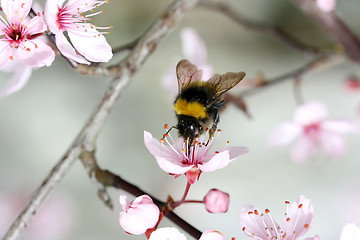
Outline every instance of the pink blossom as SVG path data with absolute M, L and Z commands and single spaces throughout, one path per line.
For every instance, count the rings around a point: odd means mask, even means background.
M 212 189 L 205 195 L 204 199 L 204 203 L 206 208 L 208 212 L 213 213 L 223 213 L 227 212 L 230 198 L 228 193 L 223 192 L 217 189 Z
M 334 10 L 335 10 L 336 4 L 336 0 L 316 0 L 316 4 L 321 11 L 326 12 L 330 12 Z
M 69 0 L 65 2 L 64 0 L 47 0 L 45 10 L 45 17 L 50 30 L 55 36 L 56 44 L 61 53 L 66 57 L 80 63 L 89 64 L 88 60 L 94 62 L 108 62 L 112 57 L 112 51 L 110 46 L 103 35 L 103 33 L 97 30 L 109 28 L 110 27 L 101 28 L 89 23 L 91 16 L 101 13 L 101 11 L 94 13 L 84 15 L 85 12 L 92 11 L 107 1 L 93 0 L 84 0 L 80 1 L 76 0 Z M 71 45 L 68 41 L 63 32 L 66 32 L 71 41 Z
M 161 169 L 170 174 L 178 176 L 182 174 L 186 175 L 188 183 L 193 184 L 198 177 L 200 176 L 201 172 L 212 172 L 216 170 L 221 169 L 228 165 L 232 161 L 243 154 L 248 153 L 248 149 L 245 147 L 234 146 L 234 147 L 227 146 L 220 150 L 216 151 L 209 151 L 214 142 L 214 138 L 205 146 L 205 136 L 203 135 L 196 139 L 194 143 L 190 148 L 187 143 L 183 138 L 178 138 L 175 142 L 171 136 L 169 137 L 172 143 L 169 142 L 168 137 L 165 138 L 167 145 L 154 138 L 149 132 L 144 131 L 144 141 L 146 146 L 150 152 L 155 157 L 158 164 Z M 189 151 L 184 150 L 189 148 Z
M 160 228 L 153 232 L 150 237 L 149 240 L 186 240 L 186 238 L 184 234 L 183 234 L 177 229 L 173 227 L 166 227 L 164 228 Z M 199 240 L 225 240 L 224 236 L 219 232 L 218 231 L 210 230 L 206 230 L 201 236 Z
M 207 52 L 206 45 L 194 29 L 190 28 L 184 28 L 181 32 L 182 49 L 183 57 L 191 62 L 197 66 L 199 70 L 203 70 L 203 79 L 209 79 L 213 74 L 213 69 L 206 61 L 207 56 Z M 176 65 L 174 64 L 164 75 L 162 81 L 165 88 L 175 95 L 178 91 L 178 86 L 176 78 Z
M 281 239 L 288 240 L 294 240 L 298 239 L 308 231 L 312 224 L 314 215 L 314 211 L 311 200 L 302 195 L 300 195 L 298 200 L 292 204 L 286 201 L 287 209 L 285 216 L 282 223 L 282 227 L 273 219 L 268 208 L 263 212 L 259 209 L 250 205 L 243 207 L 240 213 L 240 225 L 244 233 L 250 237 L 259 240 Z
M 341 232 L 340 239 L 341 240 L 355 240 L 360 239 L 360 224 L 358 223 L 347 223 L 343 228 Z
M 294 117 L 294 122 L 286 122 L 277 127 L 272 133 L 269 141 L 271 146 L 282 145 L 287 145 L 295 139 L 297 139 L 293 145 L 290 153 L 293 160 L 297 163 L 302 163 L 307 161 L 310 157 L 316 153 L 316 150 L 321 149 L 325 151 L 329 156 L 336 157 L 341 157 L 345 155 L 346 151 L 346 145 L 342 135 L 346 133 L 360 133 L 360 128 L 359 124 L 350 121 L 342 120 L 326 120 L 327 114 L 327 108 L 322 102 L 312 102 L 301 106 L 296 111 Z
M 1 0 L 1 6 L 6 18 L 3 18 L 0 14 L 0 70 L 8 63 L 16 59 L 21 63 L 27 66 L 35 67 L 50 66 L 55 57 L 54 51 L 38 37 L 47 29 L 46 25 L 43 18 L 39 13 L 34 17 L 30 19 L 27 17 L 30 11 L 32 3 L 32 0 Z
M 121 226 L 127 233 L 132 234 L 139 235 L 145 233 L 147 229 L 153 228 L 157 224 L 159 217 L 160 211 L 158 207 L 154 204 L 151 198 L 147 195 L 143 195 L 136 198 L 136 199 L 129 203 L 125 195 L 120 195 L 119 200 L 123 211 L 120 214 L 119 218 L 119 222 Z

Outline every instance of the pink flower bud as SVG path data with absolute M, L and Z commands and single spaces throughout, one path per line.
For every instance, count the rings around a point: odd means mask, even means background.
M 145 233 L 147 229 L 152 228 L 157 224 L 159 217 L 159 212 L 160 214 L 159 208 L 155 205 L 150 197 L 146 195 L 139 196 L 133 201 L 129 203 L 125 195 L 121 195 L 119 200 L 123 210 L 124 211 L 120 212 L 119 222 L 121 226 L 127 233 L 132 234 L 139 235 Z
M 208 212 L 213 213 L 223 213 L 227 212 L 229 203 L 229 194 L 221 191 L 217 189 L 212 189 L 205 195 L 204 199 L 204 203 L 206 208 Z
M 220 232 L 213 230 L 208 230 L 204 232 L 201 236 L 199 240 L 225 240 L 225 238 Z

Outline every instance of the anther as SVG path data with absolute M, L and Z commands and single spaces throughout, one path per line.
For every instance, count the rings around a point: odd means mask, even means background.
M 303 206 L 303 204 L 299 204 L 298 208 L 302 208 Z
M 289 222 L 290 220 L 290 218 L 287 218 L 286 221 Z
M 305 224 L 304 227 L 304 228 L 308 229 L 309 228 L 309 224 Z
M 271 212 L 270 211 L 269 209 L 265 209 L 265 213 L 267 214 Z
M 169 137 L 168 136 L 168 134 L 163 134 L 163 138 Z
M 256 210 L 254 210 L 255 215 L 258 215 L 258 211 Z
M 242 231 L 245 231 L 247 229 L 244 227 L 243 226 Z
M 253 214 L 253 212 L 251 211 L 249 211 L 248 214 L 249 215 Z
M 164 129 L 168 129 L 168 124 L 165 124 L 164 127 Z
M 165 141 L 163 138 L 159 140 L 161 142 L 159 143 L 164 143 Z
M 285 204 L 290 204 L 290 202 L 289 201 L 285 201 Z

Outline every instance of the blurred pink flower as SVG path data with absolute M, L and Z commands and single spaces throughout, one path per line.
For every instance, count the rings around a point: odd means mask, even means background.
M 204 135 L 201 136 L 195 140 L 194 144 L 190 148 L 183 138 L 179 138 L 175 141 L 169 136 L 172 142 L 171 144 L 166 137 L 165 140 L 168 145 L 166 145 L 153 137 L 149 132 L 144 131 L 144 141 L 147 148 L 151 154 L 155 157 L 158 164 L 161 169 L 170 174 L 178 176 L 182 174 L 186 175 L 188 183 L 193 184 L 200 176 L 201 172 L 211 172 L 223 168 L 238 157 L 248 152 L 248 148 L 236 146 L 234 147 L 227 146 L 217 151 L 209 151 L 214 142 L 214 138 L 209 142 L 207 146 L 204 145 L 206 139 Z M 185 151 L 189 148 L 189 152 Z
M 19 61 L 15 60 L 7 63 L 1 70 L 5 72 L 14 72 L 13 76 L 9 79 L 7 83 L 0 93 L 0 98 L 1 98 L 5 97 L 22 89 L 28 81 L 31 75 L 32 71 L 33 68 L 31 67 L 18 62 Z
M 38 37 L 47 29 L 45 22 L 41 14 L 38 14 L 34 17 L 30 19 L 27 17 L 30 11 L 32 3 L 32 0 L 1 0 L 1 5 L 2 9 L 5 14 L 5 19 L 0 14 L 0 70 L 8 63 L 16 59 L 21 63 L 28 66 L 35 67 L 50 66 L 55 57 L 54 51 Z
M 153 232 L 150 237 L 149 240 L 185 240 L 187 239 L 184 234 L 183 234 L 177 229 L 173 227 L 166 227 L 164 228 L 160 228 Z M 219 232 L 218 231 L 210 230 L 206 230 L 201 236 L 199 240 L 225 240 L 224 236 Z
M 29 240 L 56 240 L 65 239 L 74 225 L 74 219 L 76 210 L 71 199 L 68 195 L 58 193 L 47 201 L 37 212 L 30 224 L 29 227 L 24 235 L 24 239 Z M 0 238 L 4 235 L 10 226 L 22 209 L 27 200 L 27 196 L 21 192 L 0 193 Z
M 301 106 L 296 111 L 294 117 L 294 122 L 287 122 L 280 125 L 272 132 L 269 142 L 271 146 L 284 145 L 288 144 L 297 138 L 291 149 L 290 153 L 293 160 L 297 163 L 302 163 L 307 161 L 311 156 L 315 154 L 317 149 L 323 149 L 329 156 L 336 157 L 341 157 L 345 155 L 346 151 L 346 146 L 342 134 L 351 133 L 360 133 L 360 125 L 351 121 L 341 120 L 325 120 L 328 113 L 325 104 L 318 102 L 312 102 Z
M 128 202 L 126 195 L 120 195 L 119 200 L 123 211 L 121 213 L 120 211 L 119 222 L 121 226 L 127 233 L 132 234 L 139 235 L 145 233 L 147 229 L 153 228 L 157 224 L 159 217 L 160 211 L 158 207 L 154 204 L 152 200 L 149 196 L 145 195 L 140 196 L 131 202 Z
M 319 9 L 324 12 L 329 12 L 335 10 L 336 4 L 336 0 L 316 0 L 316 3 Z
M 273 219 L 268 209 L 265 209 L 264 213 L 259 209 L 251 205 L 244 206 L 240 213 L 240 225 L 244 233 L 249 237 L 260 240 L 280 239 L 289 240 L 294 240 L 298 239 L 305 234 L 312 225 L 314 214 L 314 209 L 312 205 L 311 200 L 300 194 L 298 201 L 290 205 L 290 203 L 286 201 L 287 207 L 287 211 L 282 223 L 282 227 Z M 308 239 L 318 239 L 318 236 L 314 237 Z
M 88 22 L 91 21 L 91 16 L 101 13 L 102 11 L 85 15 L 85 12 L 92 11 L 108 1 L 92 0 L 84 0 L 80 1 L 76 0 L 69 0 L 65 2 L 64 0 L 47 0 L 45 8 L 45 18 L 51 32 L 55 34 L 56 44 L 61 53 L 66 57 L 80 63 L 89 64 L 88 60 L 94 62 L 108 62 L 112 57 L 112 50 L 102 33 L 97 30 L 111 28 L 109 27 L 98 27 Z M 71 41 L 71 45 L 64 34 L 65 30 Z
M 340 239 L 341 240 L 356 240 L 360 239 L 360 224 L 356 223 L 347 223 L 343 228 L 341 232 Z
M 230 198 L 228 193 L 223 192 L 217 189 L 212 189 L 205 195 L 204 199 L 204 203 L 206 208 L 208 212 L 213 213 L 223 213 L 227 212 Z
M 181 31 L 182 49 L 183 57 L 191 62 L 198 67 L 198 69 L 203 71 L 203 78 L 207 80 L 211 78 L 213 74 L 213 69 L 206 61 L 207 55 L 207 51 L 206 46 L 202 39 L 199 36 L 195 30 L 191 28 L 185 28 Z M 178 87 L 176 73 L 176 63 L 170 68 L 167 70 L 162 79 L 162 82 L 165 88 L 175 95 L 178 93 Z

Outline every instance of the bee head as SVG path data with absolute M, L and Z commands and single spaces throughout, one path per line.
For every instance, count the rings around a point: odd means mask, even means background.
M 185 139 L 189 139 L 191 143 L 192 142 L 194 138 L 198 137 L 203 131 L 203 127 L 201 126 L 196 118 L 188 116 L 183 115 L 179 117 L 178 125 L 175 127 L 178 129 L 179 135 L 183 137 Z

